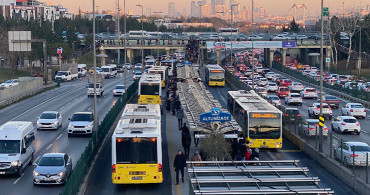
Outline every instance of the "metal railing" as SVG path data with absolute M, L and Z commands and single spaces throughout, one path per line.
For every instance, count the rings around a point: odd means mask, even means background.
M 100 147 L 102 147 L 102 144 L 106 137 L 112 129 L 113 124 L 126 104 L 130 98 L 134 96 L 138 88 L 138 81 L 135 81 L 127 90 L 127 100 L 125 95 L 117 100 L 115 104 L 105 116 L 98 128 L 97 132 L 94 133 L 85 150 L 82 154 L 73 170 L 71 175 L 65 185 L 60 194 L 63 195 L 74 195 L 78 193 L 81 185 L 89 170 L 92 164 L 92 163 L 98 152 Z

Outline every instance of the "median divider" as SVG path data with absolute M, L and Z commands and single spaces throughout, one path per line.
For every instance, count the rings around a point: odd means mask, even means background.
M 70 177 L 66 183 L 60 194 L 63 195 L 74 195 L 79 193 L 80 187 L 88 173 L 90 169 L 92 164 L 104 142 L 110 134 L 110 132 L 115 129 L 112 128 L 127 102 L 131 98 L 134 96 L 138 88 L 138 81 L 136 81 L 126 90 L 127 96 L 123 96 L 117 100 L 115 104 L 105 116 L 98 128 L 97 132 L 94 133 L 85 150 L 81 155 L 74 168 Z

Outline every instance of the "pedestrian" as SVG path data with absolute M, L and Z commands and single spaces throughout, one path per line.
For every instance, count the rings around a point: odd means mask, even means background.
M 169 98 L 170 90 L 168 88 L 166 91 L 166 97 Z
M 171 110 L 171 100 L 169 97 L 166 101 L 166 108 L 167 112 L 170 112 Z
M 259 158 L 259 149 L 258 148 L 254 148 L 251 154 L 250 159 L 251 160 L 257 160 L 258 162 Z
M 179 151 L 178 149 L 178 153 L 175 158 L 174 162 L 174 166 L 176 173 L 176 185 L 180 184 L 179 183 L 179 173 L 181 170 L 182 182 L 184 182 L 184 169 L 186 166 L 186 160 L 185 156 L 180 149 Z
M 252 151 L 250 147 L 248 146 L 247 145 L 245 156 L 245 160 L 248 160 L 246 161 L 251 160 L 250 158 L 252 154 Z
M 195 153 L 192 158 L 191 160 L 194 161 L 202 161 L 201 155 L 200 155 L 198 151 L 195 151 Z M 199 166 L 201 164 L 195 164 Z
M 183 116 L 184 118 L 184 113 L 183 108 L 182 110 L 180 106 L 180 109 L 177 109 L 176 114 L 178 121 L 178 128 L 180 129 L 182 124 Z
M 184 127 L 183 125 L 181 136 L 182 134 L 182 145 L 184 149 L 184 154 L 185 152 L 186 159 L 189 159 L 189 154 L 191 142 L 191 137 L 189 129 L 187 128 L 185 123 L 184 122 Z

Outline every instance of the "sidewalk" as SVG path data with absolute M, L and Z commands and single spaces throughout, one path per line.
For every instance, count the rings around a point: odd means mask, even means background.
M 171 180 L 172 195 L 185 195 L 189 194 L 189 179 L 186 168 L 184 171 L 184 183 L 181 182 L 181 178 L 179 185 L 175 185 L 176 183 L 176 174 L 173 165 L 174 160 L 178 150 L 180 149 L 180 150 L 184 151 L 181 141 L 181 131 L 179 131 L 178 126 L 178 122 L 177 117 L 172 115 L 168 112 L 166 114 L 166 123 L 167 139 L 168 147 L 169 161 L 171 177 L 172 181 Z M 192 139 L 192 144 L 190 148 L 190 152 L 189 156 L 190 160 L 191 158 L 194 153 L 196 149 L 193 141 Z M 186 119 L 183 119 L 183 123 L 186 122 Z M 193 133 L 191 130 L 191 136 Z

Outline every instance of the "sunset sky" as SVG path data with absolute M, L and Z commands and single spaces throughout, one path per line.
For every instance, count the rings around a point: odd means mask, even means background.
M 298 4 L 303 3 L 306 5 L 307 9 L 306 15 L 319 15 L 320 5 L 321 0 L 255 0 L 255 7 L 264 7 L 267 11 L 268 16 L 272 14 L 284 15 L 287 13 L 291 14 L 295 13 L 290 9 L 294 3 Z M 150 7 L 152 12 L 155 11 L 163 11 L 164 14 L 167 14 L 168 10 L 168 2 L 174 2 L 177 10 L 181 12 L 184 8 L 188 9 L 186 10 L 187 16 L 190 12 L 190 4 L 191 0 L 126 0 L 127 9 L 133 9 L 135 14 L 141 14 L 141 10 L 134 5 L 139 4 L 144 4 L 144 14 L 146 8 Z M 349 9 L 355 7 L 370 5 L 370 0 L 324 0 L 324 6 L 328 6 L 331 12 L 337 12 L 337 10 L 342 10 L 343 6 L 342 2 L 344 2 L 345 9 Z M 78 11 L 79 6 L 84 11 L 92 11 L 92 0 L 47 0 L 48 3 L 57 4 L 61 4 L 61 1 L 64 7 L 68 8 L 71 13 Z M 99 11 L 104 10 L 115 10 L 115 5 L 117 0 L 95 0 L 98 7 L 99 5 Z M 251 7 L 251 0 L 235 0 L 242 5 Z M 120 0 L 120 5 L 123 10 L 123 0 Z M 229 5 L 229 0 L 225 0 L 226 5 Z M 207 0 L 207 4 L 211 2 L 211 0 Z

